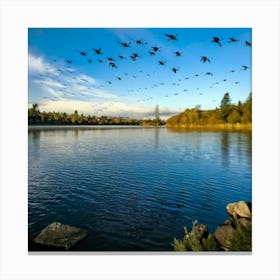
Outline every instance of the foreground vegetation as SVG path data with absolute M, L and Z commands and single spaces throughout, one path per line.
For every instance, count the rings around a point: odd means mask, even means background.
M 192 109 L 187 109 L 182 113 L 173 117 L 169 118 L 166 122 L 167 127 L 195 128 L 197 127 L 212 128 L 229 128 L 238 128 L 242 129 L 244 128 L 251 129 L 252 125 L 252 94 L 251 92 L 247 99 L 243 104 L 240 100 L 237 105 L 231 103 L 230 94 L 226 92 L 221 102 L 220 108 L 217 108 L 213 110 L 200 110 L 196 108 Z
M 175 251 L 252 251 L 252 227 L 251 204 L 247 202 L 241 201 L 236 203 L 228 204 L 227 209 L 231 217 L 224 222 L 224 223 L 217 227 L 213 234 L 209 233 L 207 226 L 203 224 L 198 224 L 198 222 L 194 220 L 191 232 L 184 226 L 185 234 L 182 240 L 174 238 L 173 247 Z

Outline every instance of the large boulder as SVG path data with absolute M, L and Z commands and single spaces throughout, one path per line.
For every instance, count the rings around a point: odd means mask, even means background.
M 89 234 L 88 230 L 78 228 L 73 226 L 62 224 L 58 222 L 54 222 L 49 225 L 43 229 L 39 235 L 34 239 L 34 243 L 35 242 L 42 245 L 51 246 L 61 248 L 63 248 L 67 250 L 74 246 L 76 243 L 83 239 Z
M 227 204 L 226 208 L 229 214 L 235 218 L 238 217 L 251 218 L 251 212 L 248 205 L 245 201 L 238 201 L 240 202 L 231 203 Z
M 224 224 L 220 226 L 215 230 L 214 236 L 216 240 L 222 249 L 226 250 L 230 247 L 231 243 L 231 241 L 230 241 L 232 237 L 234 232 L 234 228 L 229 224 Z

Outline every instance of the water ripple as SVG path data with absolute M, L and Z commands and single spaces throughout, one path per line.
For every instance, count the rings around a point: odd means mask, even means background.
M 226 216 L 225 205 L 230 202 L 241 200 L 251 200 L 251 135 L 242 133 L 206 132 L 189 132 L 183 133 L 171 132 L 165 129 L 121 128 L 108 129 L 82 128 L 69 128 L 65 129 L 38 129 L 29 133 L 28 181 L 29 179 L 28 216 L 29 241 L 44 227 L 55 220 L 90 229 L 93 233 L 82 243 L 76 246 L 76 250 L 136 250 L 156 251 L 161 250 L 172 250 L 171 244 L 174 237 L 183 236 L 183 225 L 191 226 L 193 220 L 206 223 L 212 231 Z M 31 241 L 29 247 L 36 251 L 36 246 Z

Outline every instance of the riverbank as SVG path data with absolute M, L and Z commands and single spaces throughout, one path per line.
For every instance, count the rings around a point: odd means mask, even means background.
M 245 124 L 237 123 L 228 123 L 208 124 L 171 124 L 167 122 L 166 127 L 171 130 L 180 130 L 184 131 L 191 130 L 198 130 L 205 131 L 209 130 L 210 131 L 216 130 L 235 131 L 233 130 L 239 131 L 243 131 L 241 130 L 248 131 L 252 131 L 252 123 Z

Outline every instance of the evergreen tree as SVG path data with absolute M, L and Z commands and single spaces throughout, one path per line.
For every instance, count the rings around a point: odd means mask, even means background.
M 222 100 L 221 101 L 220 107 L 221 111 L 221 118 L 226 122 L 228 117 L 230 114 L 232 110 L 231 103 L 231 101 L 230 96 L 228 92 L 227 91 L 224 95 Z

